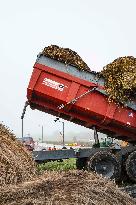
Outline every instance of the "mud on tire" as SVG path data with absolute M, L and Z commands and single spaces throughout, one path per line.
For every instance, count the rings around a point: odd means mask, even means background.
M 105 151 L 100 151 L 98 152 L 97 152 L 92 156 L 88 158 L 87 163 L 87 170 L 89 171 L 93 171 L 104 176 L 105 177 L 112 179 L 115 179 L 117 182 L 120 178 L 121 170 L 121 165 L 117 158 L 112 153 Z
M 128 157 L 126 161 L 126 170 L 127 174 L 132 181 L 136 182 L 136 151 L 135 151 L 131 153 Z

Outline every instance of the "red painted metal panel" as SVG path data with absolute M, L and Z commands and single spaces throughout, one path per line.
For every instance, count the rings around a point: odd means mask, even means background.
M 79 97 L 90 89 L 96 86 L 94 83 L 78 78 L 74 76 L 40 64 L 35 64 L 34 68 L 27 91 L 27 97 L 31 107 L 37 109 L 44 111 L 57 116 L 58 115 L 65 119 L 70 120 L 78 124 L 80 124 L 86 127 L 90 127 L 96 125 L 100 131 L 108 134 L 111 133 L 115 136 L 114 137 L 129 141 L 136 141 L 136 112 L 130 108 L 126 107 L 120 107 L 113 103 L 109 103 L 106 96 L 96 90 L 86 95 L 78 100 L 74 104 L 70 104 L 61 110 L 57 107 L 61 104 L 66 104 L 73 99 Z M 101 89 L 105 89 L 101 86 L 100 87 Z
M 39 77 L 41 73 L 41 70 L 35 68 L 33 71 L 31 78 L 33 80 L 30 80 L 28 87 L 30 89 L 27 89 L 27 97 L 29 101 L 31 101 L 32 95 L 34 91 L 34 87 L 36 84 Z
M 76 82 L 78 83 L 89 87 L 90 86 L 95 86 L 95 84 L 91 82 L 78 78 L 68 74 L 55 69 L 41 64 L 37 63 L 34 65 L 34 69 L 36 68 L 41 70 L 47 73 L 49 73 L 53 76 L 60 76 L 60 77 L 71 81 Z M 99 87 L 103 89 L 104 89 L 104 87 L 100 86 Z

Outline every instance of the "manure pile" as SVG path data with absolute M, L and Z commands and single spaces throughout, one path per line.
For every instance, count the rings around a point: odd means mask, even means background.
M 69 171 L 67 172 L 46 172 L 42 175 L 32 181 L 26 182 L 16 186 L 3 187 L 0 193 L 0 204 L 3 205 L 135 205 L 136 201 L 129 196 L 128 194 L 124 193 L 118 189 L 114 183 L 95 174 L 81 171 Z
M 56 45 L 51 45 L 49 46 L 44 48 L 44 51 L 43 49 L 42 54 L 53 59 L 55 59 L 61 62 L 63 62 L 67 65 L 72 65 L 76 67 L 81 70 L 88 71 L 90 71 L 90 69 L 87 65 L 77 53 L 68 48 L 62 48 Z
M 132 100 L 136 94 L 136 58 L 135 58 L 132 56 L 127 56 L 123 57 L 120 57 L 116 59 L 111 63 L 105 66 L 101 72 L 101 73 L 105 79 L 105 86 L 106 90 L 109 95 L 109 100 L 114 101 L 121 102 L 119 103 L 125 104 L 128 100 Z
M 35 175 L 36 171 L 35 165 L 31 157 L 31 156 L 26 150 L 21 143 L 16 140 L 14 135 L 7 127 L 0 123 L 0 188 L 8 184 L 16 184 L 29 179 L 33 176 Z

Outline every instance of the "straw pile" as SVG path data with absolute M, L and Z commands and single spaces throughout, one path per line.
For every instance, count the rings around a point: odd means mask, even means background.
M 114 183 L 95 174 L 81 171 L 70 171 L 68 172 L 47 172 L 40 177 L 30 182 L 26 182 L 21 184 L 17 186 L 13 186 L 7 187 L 2 188 L 0 195 L 0 204 L 3 205 L 80 205 L 132 205 L 136 204 L 136 201 L 126 194 L 122 192 L 116 187 Z
M 23 146 L 21 143 L 16 140 L 14 134 L 6 127 L 2 124 L 0 124 L 0 187 L 4 186 L 7 184 L 16 184 L 29 179 L 33 176 L 35 175 L 36 171 L 34 163 L 32 160 L 31 156 Z
M 129 100 L 132 100 L 134 96 L 136 93 L 136 58 L 135 58 L 132 56 L 126 56 L 124 57 L 120 57 L 116 59 L 111 63 L 105 66 L 101 72 L 101 73 L 105 79 L 105 86 L 106 90 L 109 95 L 109 100 L 112 101 L 116 101 L 121 103 L 124 104 Z
M 90 71 L 90 69 L 87 65 L 77 53 L 68 48 L 62 48 L 58 46 L 54 45 L 50 45 L 50 46 L 44 48 L 44 51 L 43 49 L 42 54 L 53 59 L 55 59 L 61 62 L 63 62 L 67 65 L 72 65 L 78 68 L 79 70 Z

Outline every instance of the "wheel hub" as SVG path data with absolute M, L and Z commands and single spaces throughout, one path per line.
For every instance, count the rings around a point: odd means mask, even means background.
M 98 162 L 95 166 L 95 171 L 99 174 L 101 174 L 106 177 L 111 178 L 114 173 L 114 166 L 112 162 L 110 161 L 104 161 L 102 160 Z

